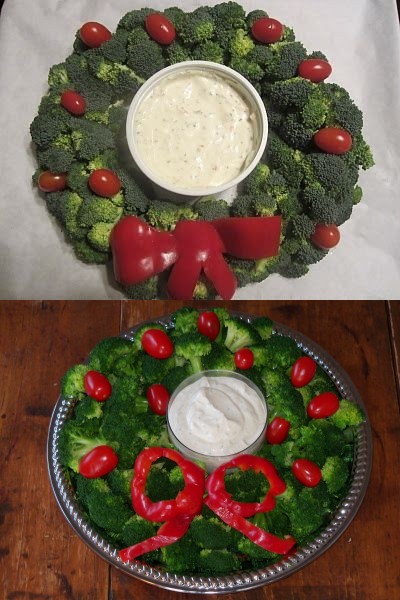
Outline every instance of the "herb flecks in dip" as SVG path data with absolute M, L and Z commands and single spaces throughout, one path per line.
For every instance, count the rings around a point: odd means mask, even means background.
M 191 189 L 218 186 L 235 179 L 247 166 L 252 160 L 257 149 L 256 117 L 249 103 L 236 86 L 229 79 L 211 71 L 190 69 L 183 72 L 168 76 L 155 85 L 139 105 L 133 125 L 135 141 L 139 156 L 149 169 L 162 181 L 182 188 Z

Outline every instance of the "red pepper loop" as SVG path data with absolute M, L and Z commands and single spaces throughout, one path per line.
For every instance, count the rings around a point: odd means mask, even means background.
M 195 515 L 201 512 L 205 482 L 205 471 L 194 463 L 186 459 L 176 451 L 172 449 L 159 447 L 153 447 L 143 450 L 137 457 L 134 468 L 134 477 L 131 484 L 132 502 L 133 508 L 138 515 L 150 521 L 159 522 L 167 521 L 180 514 Z M 173 461 L 181 468 L 185 483 L 185 488 L 178 493 L 176 499 L 153 502 L 145 493 L 146 483 L 152 464 L 162 456 Z
M 243 454 L 217 468 L 208 478 L 206 484 L 206 488 L 210 497 L 221 506 L 225 507 L 234 513 L 245 517 L 249 517 L 259 512 L 266 512 L 272 510 L 275 506 L 275 496 L 284 492 L 286 488 L 286 484 L 279 476 L 273 464 L 264 458 L 256 456 Z M 263 501 L 261 502 L 239 502 L 232 500 L 231 494 L 226 490 L 225 483 L 225 474 L 227 469 L 238 468 L 243 471 L 247 470 L 251 468 L 258 472 L 262 472 L 269 482 L 269 489 Z
M 281 228 L 281 217 L 234 217 L 216 220 L 211 222 L 198 220 L 180 221 L 173 232 L 158 231 L 136 216 L 126 216 L 115 225 L 110 238 L 113 257 L 115 278 L 123 285 L 133 285 L 144 281 L 160 273 L 173 265 L 167 285 L 169 294 L 176 299 L 192 299 L 196 284 L 202 272 L 211 281 L 219 295 L 224 299 L 230 299 L 235 292 L 237 281 L 223 254 L 228 254 L 238 258 L 255 260 L 277 255 L 279 251 Z

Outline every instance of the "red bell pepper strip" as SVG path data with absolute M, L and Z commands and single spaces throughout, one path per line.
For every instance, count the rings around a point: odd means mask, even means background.
M 286 488 L 286 484 L 279 476 L 273 464 L 269 461 L 261 457 L 243 454 L 224 464 L 217 468 L 208 478 L 206 484 L 206 488 L 210 496 L 217 502 L 231 511 L 244 517 L 248 517 L 260 512 L 266 512 L 275 508 L 275 496 L 284 492 Z M 226 469 L 237 468 L 243 471 L 247 470 L 251 468 L 258 472 L 262 472 L 269 482 L 269 490 L 262 502 L 239 502 L 232 500 L 231 494 L 228 493 L 225 486 L 225 477 Z
M 130 561 L 143 554 L 171 544 L 175 542 L 183 536 L 187 531 L 194 516 L 190 515 L 179 514 L 162 525 L 158 530 L 157 535 L 129 547 L 122 549 L 118 553 L 123 562 Z
M 214 497 L 209 496 L 203 501 L 223 522 L 235 529 L 247 537 L 256 544 L 264 549 L 277 554 L 287 554 L 297 542 L 292 536 L 282 539 L 260 528 L 247 520 L 241 515 L 233 513 L 225 506 L 219 504 L 218 500 Z
M 270 217 L 233 217 L 214 220 L 212 224 L 218 232 L 225 248 L 226 253 L 239 258 L 244 259 L 256 260 L 277 255 L 279 251 L 281 228 L 281 224 L 282 220 L 280 216 L 274 216 Z
M 158 522 L 167 521 L 180 514 L 191 515 L 193 516 L 201 512 L 205 481 L 205 471 L 194 463 L 186 459 L 176 451 L 168 448 L 152 447 L 142 451 L 136 459 L 134 469 L 134 475 L 131 486 L 132 502 L 133 508 L 138 515 L 150 521 Z M 176 499 L 153 502 L 145 493 L 147 477 L 153 463 L 161 457 L 165 457 L 175 462 L 181 468 L 185 483 L 185 488 L 178 493 Z

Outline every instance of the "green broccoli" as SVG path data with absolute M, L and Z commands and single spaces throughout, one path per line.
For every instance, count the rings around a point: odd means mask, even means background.
M 123 169 L 118 169 L 117 172 L 122 185 L 125 203 L 124 213 L 128 215 L 141 215 L 145 213 L 150 205 L 150 201 L 141 186 L 132 175 Z
M 85 240 L 78 240 L 73 243 L 74 252 L 78 259 L 85 263 L 90 264 L 106 264 L 110 260 L 110 256 L 109 252 L 102 252 L 97 250 L 92 246 Z
M 224 324 L 226 331 L 224 342 L 225 346 L 233 353 L 242 348 L 259 342 L 260 341 L 260 337 L 257 331 L 248 323 L 241 319 L 232 317 L 224 320 Z
M 61 430 L 58 445 L 60 462 L 63 466 L 68 467 L 78 474 L 80 460 L 89 452 L 98 446 L 108 444 L 107 440 L 99 431 L 100 420 L 94 418 L 83 421 L 79 420 L 68 420 L 63 426 Z
M 269 357 L 269 364 L 271 368 L 280 368 L 287 369 L 303 354 L 294 340 L 288 337 L 277 334 L 273 334 L 270 338 L 265 341 L 265 347 L 267 350 Z
M 204 60 L 222 64 L 224 63 L 224 50 L 217 42 L 209 40 L 195 47 L 193 51 L 193 60 Z
M 192 573 L 197 570 L 198 556 L 198 548 L 193 542 L 188 534 L 186 534 L 173 544 L 161 548 L 162 562 L 167 570 L 174 573 Z
M 326 460 L 321 470 L 322 474 L 322 479 L 326 483 L 328 490 L 331 495 L 336 495 L 342 491 L 347 482 L 349 475 L 349 469 L 345 460 L 338 456 L 329 456 Z
M 85 393 L 84 382 L 84 377 L 89 370 L 89 366 L 82 364 L 77 364 L 68 369 L 62 378 L 61 383 L 61 395 L 65 398 L 76 398 L 78 399 L 83 397 Z
M 270 45 L 269 47 L 272 53 L 271 59 L 265 66 L 265 74 L 266 78 L 272 81 L 285 80 L 295 77 L 299 65 L 307 56 L 307 52 L 303 45 L 300 42 L 282 41 Z
M 153 13 L 158 12 L 153 9 L 149 8 L 140 8 L 142 9 L 134 10 L 130 11 L 123 16 L 120 20 L 117 27 L 117 33 L 120 29 L 124 29 L 128 31 L 132 31 L 134 29 L 139 26 L 144 26 L 147 16 Z
M 174 324 L 174 331 L 178 333 L 185 333 L 194 332 L 198 331 L 198 326 L 199 312 L 197 309 L 189 307 L 184 307 L 177 310 L 171 315 L 171 319 Z
M 289 108 L 303 108 L 307 103 L 314 89 L 315 84 L 301 77 L 296 77 L 292 78 L 284 78 L 287 80 L 275 82 L 271 87 L 270 92 L 270 101 L 279 108 L 285 110 Z
M 252 51 L 255 46 L 254 42 L 244 29 L 239 29 L 234 32 L 234 34 L 230 37 L 229 50 L 232 56 L 241 58 L 247 55 Z
M 160 200 L 154 200 L 149 207 L 146 216 L 146 220 L 155 227 L 168 231 L 172 231 L 180 220 L 194 220 L 198 217 L 197 213 L 193 211 L 192 207 L 184 204 L 173 204 L 172 202 Z
M 110 235 L 115 223 L 98 222 L 93 225 L 88 232 L 87 235 L 88 242 L 97 250 L 103 252 L 108 252 L 110 249 Z
M 225 218 L 229 217 L 229 206 L 225 200 L 215 198 L 206 196 L 201 198 L 194 203 L 193 209 L 200 219 L 211 221 L 216 219 Z
M 192 373 L 196 373 L 202 371 L 202 358 L 211 352 L 212 347 L 210 339 L 202 335 L 198 332 L 192 332 L 188 333 L 182 334 L 174 337 L 174 342 L 175 352 L 178 357 L 182 357 L 190 363 Z
M 66 68 L 65 63 L 61 63 L 59 64 L 53 65 L 50 69 L 48 76 L 48 82 L 49 88 L 56 92 L 61 92 L 69 88 L 71 84 L 68 75 Z
M 291 530 L 299 545 L 310 540 L 313 536 L 311 535 L 319 529 L 323 524 L 330 512 L 331 504 L 327 490 L 323 486 L 321 481 L 315 488 L 303 488 L 297 496 L 293 498 L 287 509 L 287 514 L 291 524 Z
M 110 199 L 93 196 L 90 198 L 85 198 L 81 204 L 77 216 L 77 222 L 82 227 L 91 227 L 100 222 L 103 223 L 108 223 L 115 224 L 121 217 L 123 212 L 122 208 L 116 206 Z
M 202 548 L 217 549 L 225 549 L 231 545 L 232 539 L 232 529 L 226 525 L 216 517 L 207 518 L 202 515 L 199 515 L 195 517 L 190 526 L 190 533 L 195 543 Z
M 321 469 L 326 460 L 329 456 L 340 456 L 345 446 L 345 437 L 342 431 L 327 420 L 323 419 L 314 419 L 306 426 L 301 427 L 300 432 L 300 436 L 296 441 L 296 447 L 295 449 L 296 457 L 303 457 L 315 462 Z
M 150 538 L 157 534 L 157 532 L 159 525 L 143 518 L 135 514 L 126 521 L 121 532 L 121 542 L 126 547 L 132 546 L 140 542 Z M 160 559 L 160 550 L 156 550 L 143 554 L 140 558 L 148 563 Z
M 133 469 L 122 469 L 117 467 L 107 474 L 106 479 L 107 482 L 112 491 L 125 499 L 125 501 L 131 504 L 131 484 L 133 477 Z
M 348 427 L 355 427 L 361 424 L 364 420 L 364 416 L 361 408 L 356 404 L 346 399 L 341 399 L 339 408 L 329 419 L 330 422 L 337 427 L 342 430 L 346 429 Z
M 201 574 L 214 576 L 215 575 L 227 574 L 238 569 L 240 565 L 237 555 L 225 549 L 207 549 L 201 549 L 198 559 L 198 569 Z
M 262 340 L 266 340 L 270 338 L 272 334 L 273 330 L 273 324 L 272 320 L 267 317 L 260 316 L 256 318 L 252 321 L 252 325 L 254 329 L 256 329 Z
M 241 5 L 232 1 L 220 3 L 212 7 L 210 10 L 215 23 L 215 29 L 217 34 L 221 37 L 225 35 L 232 29 L 246 29 L 246 15 L 245 11 Z
M 121 29 L 114 33 L 111 39 L 101 44 L 98 49 L 99 53 L 103 55 L 105 59 L 111 62 L 121 64 L 125 62 L 127 54 L 126 50 L 128 42 L 131 38 L 129 33 L 125 30 Z M 88 53 L 86 53 L 86 58 L 88 58 Z
M 180 29 L 186 21 L 187 15 L 183 10 L 175 6 L 165 9 L 163 14 L 171 21 L 179 33 Z
M 265 11 L 260 9 L 256 9 L 248 13 L 246 19 L 247 25 L 250 30 L 255 21 L 259 20 L 257 19 L 268 17 L 268 13 Z
M 73 118 L 71 122 L 71 141 L 77 158 L 90 161 L 106 150 L 115 148 L 115 140 L 111 131 L 103 124 L 88 120 Z
M 162 50 L 159 44 L 152 40 L 146 40 L 135 45 L 130 53 L 128 52 L 127 64 L 133 71 L 137 75 L 145 80 L 166 66 L 166 62 L 163 56 Z
M 204 370 L 217 370 L 221 369 L 226 370 L 235 370 L 234 355 L 228 349 L 227 347 L 221 344 L 215 343 L 212 346 L 210 353 L 203 357 L 202 361 L 202 365 Z
M 238 72 L 247 79 L 255 86 L 260 82 L 264 75 L 263 67 L 261 67 L 255 62 L 249 59 L 248 55 L 244 57 L 238 56 L 233 56 L 230 61 L 229 64 L 230 67 Z
M 132 511 L 128 507 L 124 499 L 118 494 L 113 493 L 106 481 L 100 478 L 86 480 L 80 486 L 81 476 L 77 476 L 77 498 L 83 500 L 80 496 L 80 489 L 84 490 L 84 502 L 88 510 L 90 520 L 102 529 L 107 532 L 112 539 L 120 537 L 126 523 L 132 515 Z
M 89 69 L 94 76 L 109 85 L 113 90 L 116 97 L 124 96 L 128 94 L 134 95 L 145 80 L 139 71 L 136 71 L 133 67 L 130 59 L 127 65 L 123 63 L 115 62 L 108 60 L 101 54 L 100 49 L 91 50 L 88 60 L 88 65 Z
M 190 52 L 183 46 L 179 42 L 175 41 L 167 47 L 166 52 L 167 60 L 169 64 L 173 64 L 186 61 L 192 60 L 193 58 Z M 197 56 L 196 59 L 200 59 Z
M 74 416 L 77 421 L 84 421 L 88 419 L 101 419 L 102 415 L 102 407 L 101 403 L 89 397 L 85 397 L 76 404 L 74 408 Z
M 144 352 L 139 356 L 139 362 L 141 367 L 140 374 L 141 379 L 147 384 L 158 383 L 165 375 L 169 369 L 175 366 L 175 362 L 174 358 L 165 359 L 161 359 L 155 358 Z
M 67 172 L 74 159 L 74 155 L 71 150 L 62 148 L 56 146 L 52 146 L 44 150 L 37 149 L 36 154 L 38 163 L 43 170 L 49 170 L 54 173 L 63 173 Z
M 99 371 L 107 375 L 111 372 L 115 361 L 122 356 L 133 353 L 133 345 L 130 339 L 122 337 L 109 337 L 101 340 L 91 351 L 89 357 L 89 365 L 91 369 Z
M 187 364 L 180 366 L 176 366 L 168 370 L 165 374 L 161 379 L 160 383 L 166 387 L 171 394 L 175 391 L 175 390 L 185 379 L 191 375 L 191 372 Z
M 267 146 L 266 155 L 269 165 L 284 177 L 288 185 L 296 191 L 300 188 L 301 183 L 304 178 L 304 170 L 303 168 L 304 156 L 302 152 L 298 150 L 294 150 L 289 146 L 275 134 L 272 133 L 269 137 Z
M 190 13 L 186 14 L 185 18 L 181 18 L 179 25 L 179 36 L 185 44 L 191 45 L 206 42 L 212 38 L 214 32 L 215 26 L 211 13 L 208 7 L 200 7 Z
M 315 130 L 304 125 L 296 114 L 290 113 L 283 120 L 279 129 L 279 134 L 286 143 L 292 147 L 304 151 L 308 150 L 312 147 L 314 132 Z
M 122 291 L 126 296 L 128 298 L 136 300 L 148 300 L 157 299 L 158 295 L 158 276 L 153 276 L 146 281 L 128 286 L 120 286 Z

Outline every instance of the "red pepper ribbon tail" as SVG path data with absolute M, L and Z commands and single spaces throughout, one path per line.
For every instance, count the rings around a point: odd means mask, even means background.
M 193 515 L 178 515 L 173 518 L 162 525 L 159 529 L 156 535 L 135 545 L 120 550 L 118 554 L 123 562 L 127 562 L 136 558 L 141 555 L 156 549 L 170 545 L 174 543 L 184 535 L 187 531 L 193 518 Z
M 200 276 L 202 268 L 202 264 L 199 262 L 195 262 L 191 256 L 180 256 L 172 268 L 171 272 L 168 279 L 167 288 L 169 294 L 173 299 L 188 300 L 192 300 L 195 287 Z
M 257 260 L 277 255 L 279 250 L 282 220 L 280 216 L 273 216 L 271 217 L 233 217 L 214 220 L 212 224 L 217 231 L 224 245 L 225 253 L 241 259 Z
M 235 529 L 247 537 L 256 544 L 268 551 L 278 554 L 287 554 L 293 547 L 297 543 L 293 537 L 289 537 L 282 539 L 264 530 L 250 522 L 243 517 L 233 513 L 225 507 L 218 504 L 212 497 L 209 496 L 203 501 L 223 522 Z
M 232 298 L 237 288 L 237 280 L 228 264 L 226 262 L 222 254 L 216 254 L 216 255 L 208 258 L 204 265 L 204 271 L 205 275 L 212 283 L 217 293 L 222 299 L 227 300 Z

